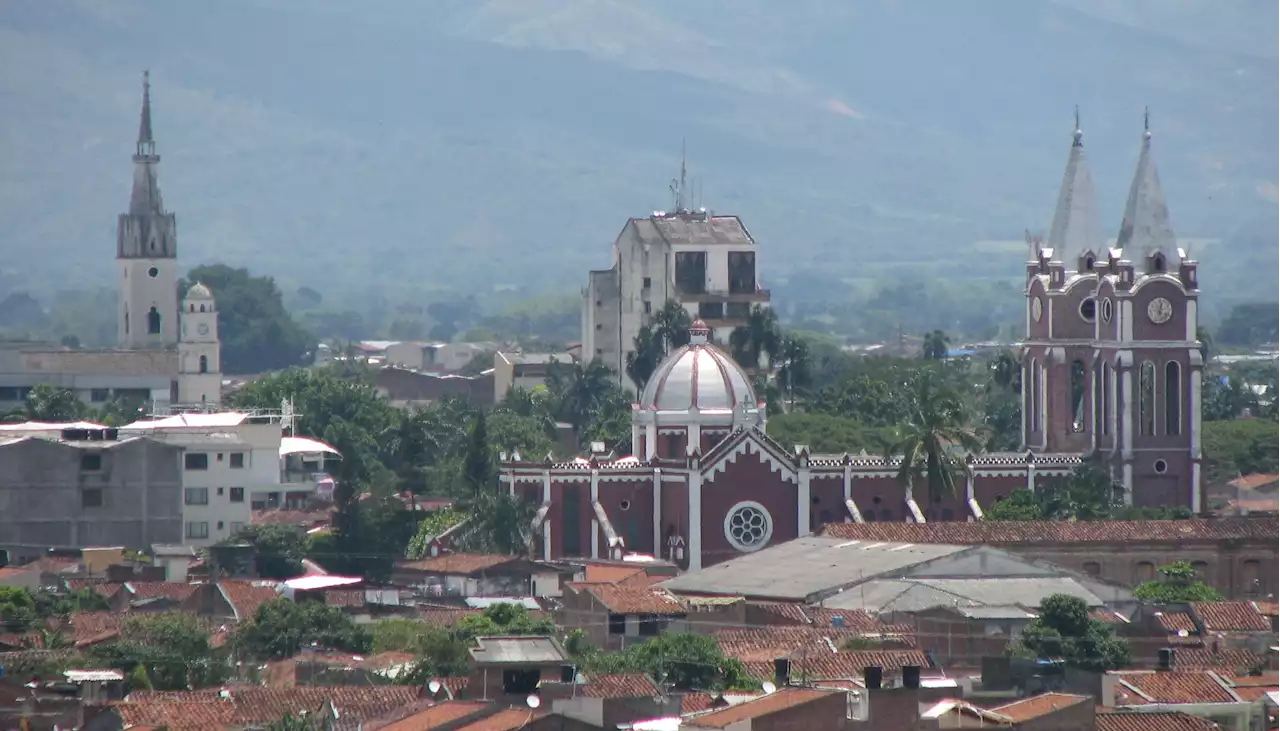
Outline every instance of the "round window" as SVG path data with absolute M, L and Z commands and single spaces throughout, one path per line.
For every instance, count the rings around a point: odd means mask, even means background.
M 1154 471 L 1158 474 L 1163 474 L 1167 472 L 1168 466 L 1166 460 L 1156 460 L 1153 465 Z
M 737 504 L 730 510 L 725 519 L 725 536 L 732 545 L 740 551 L 747 552 L 758 550 L 767 544 L 772 534 L 772 519 L 766 508 L 758 503 L 749 501 Z
M 619 506 L 622 511 L 626 511 L 630 509 L 631 505 L 630 500 L 625 500 L 625 499 L 620 502 Z
M 1081 302 L 1079 310 L 1081 317 L 1085 320 L 1091 322 L 1095 320 L 1097 305 L 1095 298 L 1090 297 L 1085 299 Z
M 1102 320 L 1107 323 L 1111 322 L 1113 315 L 1113 304 L 1111 299 L 1104 299 L 1101 306 L 1102 312 Z
M 158 268 L 153 266 L 148 269 L 148 276 L 152 278 L 156 278 L 158 276 L 159 272 Z

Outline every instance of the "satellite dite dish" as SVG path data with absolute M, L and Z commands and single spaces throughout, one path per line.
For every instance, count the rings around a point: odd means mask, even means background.
M 432 679 L 427 686 L 429 690 L 432 694 L 438 693 L 441 688 L 441 683 L 437 680 Z
M 526 703 L 530 709 L 537 709 L 540 705 L 540 700 L 539 696 L 531 694 L 526 699 Z
M 766 681 L 762 685 L 762 690 L 766 695 L 774 693 L 776 691 L 776 687 L 774 683 Z

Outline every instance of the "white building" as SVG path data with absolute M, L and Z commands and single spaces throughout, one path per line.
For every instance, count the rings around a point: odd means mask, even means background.
M 714 341 L 726 343 L 732 330 L 743 323 L 753 305 L 768 306 L 771 295 L 758 284 L 755 241 L 737 216 L 681 209 L 674 213 L 655 212 L 651 217 L 630 219 L 613 244 L 613 261 L 611 269 L 590 272 L 588 285 L 583 292 L 582 339 L 584 360 L 599 359 L 619 374 L 625 374 L 626 357 L 641 326 L 670 299 L 680 302 L 693 318 L 703 320 L 712 330 Z
M 316 492 L 316 480 L 298 477 L 296 482 L 286 482 L 282 414 L 257 412 L 217 412 L 213 413 L 186 413 L 130 424 L 120 430 L 122 434 L 144 433 L 159 441 L 183 447 L 183 538 L 185 544 L 202 547 L 230 537 L 249 524 L 253 507 L 280 507 L 290 494 L 303 493 L 302 500 Z M 337 451 L 316 441 L 316 452 Z

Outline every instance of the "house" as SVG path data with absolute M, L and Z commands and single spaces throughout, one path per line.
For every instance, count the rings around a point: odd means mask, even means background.
M 567 630 L 582 629 L 593 645 L 608 650 L 619 650 L 638 642 L 642 642 L 667 630 L 683 631 L 687 608 L 666 590 L 653 587 L 643 577 L 618 583 L 567 583 L 561 599 L 563 605 L 558 623 Z
M 509 390 L 516 387 L 529 391 L 539 386 L 545 386 L 547 376 L 552 363 L 556 363 L 566 366 L 576 361 L 570 353 L 538 353 L 500 352 L 494 354 L 493 385 L 494 389 L 493 403 L 501 402 Z
M 467 689 L 468 698 L 483 700 L 510 700 L 518 702 L 536 692 L 541 682 L 554 680 L 571 681 L 575 674 L 568 654 L 556 638 L 541 636 L 508 636 L 504 637 L 478 637 L 474 647 L 470 649 L 471 669 Z
M 208 731 L 268 724 L 279 720 L 287 713 L 293 714 L 327 712 L 346 721 L 358 722 L 385 714 L 388 708 L 401 707 L 420 701 L 422 689 L 411 686 L 377 685 L 368 686 L 340 685 L 336 686 L 302 686 L 291 688 L 242 687 L 189 691 L 134 691 L 126 699 L 109 704 L 103 713 L 83 726 L 84 731 L 120 731 L 142 727 L 163 727 L 170 731 Z
M 1101 705 L 1108 708 L 1130 708 L 1147 712 L 1172 711 L 1204 718 L 1229 731 L 1248 731 L 1260 727 L 1267 717 L 1260 694 L 1247 689 L 1243 694 L 1237 690 L 1234 677 L 1209 670 L 1195 671 L 1125 670 L 1107 672 L 1102 679 Z M 1275 688 L 1279 684 L 1273 675 L 1267 687 Z
M 559 588 L 559 572 L 542 564 L 516 556 L 493 554 L 450 553 L 412 561 L 397 562 L 393 572 L 392 581 L 396 585 L 414 588 L 428 596 L 531 596 L 540 591 L 545 592 L 551 587 Z
M 857 720 L 857 703 L 847 691 L 795 687 L 782 689 L 731 707 L 685 718 L 680 727 L 692 731 L 728 730 L 737 731 L 769 731 L 786 728 L 838 731 L 857 728 L 854 724 Z

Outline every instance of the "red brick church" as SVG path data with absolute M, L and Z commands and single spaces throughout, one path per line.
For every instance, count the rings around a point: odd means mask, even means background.
M 503 462 L 501 480 L 515 495 L 536 504 L 542 557 L 619 558 L 630 552 L 662 556 L 690 571 L 807 534 L 825 522 L 923 522 L 977 520 L 984 508 L 1012 493 L 1070 473 L 1089 453 L 1100 453 L 1114 468 L 1133 504 L 1200 506 L 1199 474 L 1200 356 L 1195 334 L 1196 264 L 1176 248 L 1150 149 L 1150 133 L 1146 134 L 1119 237 L 1113 248 L 1102 237 L 1080 135 L 1077 129 L 1049 239 L 1032 250 L 1027 266 L 1027 330 L 1023 353 L 1025 452 L 970 455 L 971 475 L 956 497 L 930 499 L 925 488 L 908 491 L 896 478 L 896 466 L 873 454 L 820 455 L 774 441 L 765 433 L 766 413 L 746 374 L 727 353 L 709 341 L 710 330 L 699 320 L 691 330 L 691 343 L 671 354 L 656 370 L 633 409 L 632 456 L 604 461 L 582 459 L 561 463 Z

